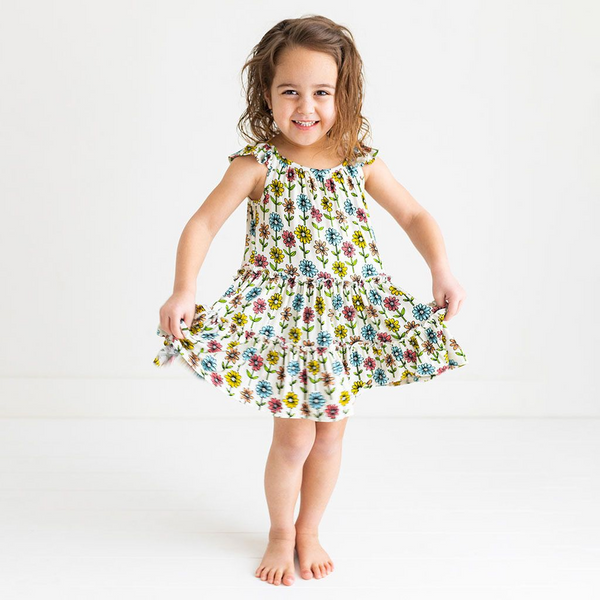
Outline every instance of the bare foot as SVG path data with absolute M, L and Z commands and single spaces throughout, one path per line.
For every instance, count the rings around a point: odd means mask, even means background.
M 333 562 L 318 541 L 318 533 L 313 531 L 306 531 L 296 530 L 296 549 L 298 553 L 301 577 L 304 579 L 311 579 L 313 576 L 318 579 L 324 577 L 334 570 L 334 566 Z
M 295 529 L 288 532 L 269 532 L 269 542 L 261 563 L 255 572 L 255 576 L 263 580 L 273 584 L 278 585 L 283 581 L 284 585 L 292 585 L 295 579 L 294 549 L 295 541 Z

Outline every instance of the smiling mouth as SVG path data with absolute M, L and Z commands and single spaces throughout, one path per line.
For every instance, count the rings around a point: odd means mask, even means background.
M 314 121 L 304 121 L 292 120 L 294 123 L 302 127 L 311 127 L 319 122 L 318 120 Z

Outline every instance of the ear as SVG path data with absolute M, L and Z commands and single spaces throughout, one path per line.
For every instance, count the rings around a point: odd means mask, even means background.
M 269 108 L 272 108 L 270 95 L 269 91 L 265 91 L 264 94 L 264 98 Z

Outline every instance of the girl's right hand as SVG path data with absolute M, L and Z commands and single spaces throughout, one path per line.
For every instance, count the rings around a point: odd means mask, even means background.
M 184 337 L 181 331 L 181 327 L 180 320 L 183 319 L 188 328 L 191 327 L 195 314 L 195 292 L 192 291 L 188 292 L 174 292 L 171 296 L 160 309 L 159 313 L 160 317 L 160 327 L 163 331 L 179 340 Z

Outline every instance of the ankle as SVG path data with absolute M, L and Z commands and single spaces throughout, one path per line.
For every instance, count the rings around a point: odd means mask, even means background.
M 312 526 L 300 524 L 295 524 L 295 531 L 297 535 L 309 535 L 318 536 L 318 526 Z
M 294 527 L 274 527 L 272 526 L 269 531 L 269 538 L 274 539 L 291 539 L 291 540 L 295 539 L 296 531 Z

